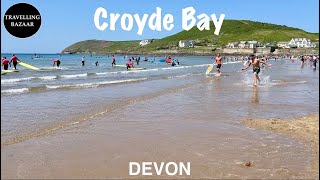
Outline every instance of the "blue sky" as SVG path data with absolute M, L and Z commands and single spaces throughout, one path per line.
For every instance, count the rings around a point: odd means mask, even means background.
M 193 6 L 196 10 L 196 16 L 202 13 L 211 14 L 216 14 L 218 18 L 221 13 L 226 15 L 225 19 L 238 19 L 258 21 L 297 27 L 310 32 L 319 32 L 319 0 L 108 0 L 79 0 L 75 1 L 67 0 L 56 0 L 52 1 L 46 0 L 24 0 L 24 2 L 31 4 L 38 9 L 42 17 L 42 23 L 38 32 L 31 37 L 24 39 L 14 37 L 7 32 L 3 24 L 3 19 L 5 11 L 14 4 L 21 2 L 17 0 L 3 0 L 1 3 L 1 52 L 18 53 L 55 53 L 60 52 L 66 47 L 76 42 L 89 39 L 112 40 L 130 40 L 154 38 L 162 38 L 176 33 L 181 31 L 181 10 L 186 7 Z M 95 11 L 98 7 L 104 7 L 110 13 L 128 13 L 133 15 L 137 13 L 141 15 L 145 13 L 150 15 L 154 12 L 156 7 L 162 8 L 162 17 L 166 13 L 171 13 L 174 17 L 174 26 L 173 30 L 169 31 L 164 30 L 160 32 L 151 30 L 146 26 L 142 35 L 138 35 L 136 25 L 130 32 L 122 30 L 119 22 L 116 27 L 116 31 L 111 31 L 107 29 L 104 31 L 100 31 L 95 27 L 93 19 Z

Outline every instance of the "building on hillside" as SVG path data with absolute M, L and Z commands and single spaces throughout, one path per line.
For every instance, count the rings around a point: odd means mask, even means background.
M 228 48 L 237 48 L 239 43 L 237 42 L 232 42 L 230 43 L 229 43 L 225 46 Z
M 290 48 L 289 44 L 288 46 L 289 42 L 278 42 L 277 45 L 277 47 L 282 48 Z
M 147 45 L 151 43 L 151 41 L 147 40 L 143 40 L 141 41 L 140 41 L 139 45 L 142 46 L 143 46 Z
M 313 48 L 319 47 L 319 42 L 312 42 L 311 45 L 312 49 Z
M 240 41 L 238 45 L 238 48 L 249 48 L 249 43 L 246 41 Z
M 303 48 L 307 48 L 311 47 L 311 43 L 310 39 L 302 38 L 293 38 L 289 41 L 288 45 L 291 47 Z
M 194 47 L 194 41 L 192 40 L 188 40 L 184 41 L 179 41 L 179 47 Z
M 256 48 L 258 42 L 256 41 L 247 41 L 247 42 L 249 46 L 249 48 Z
M 262 48 L 266 48 L 266 45 L 265 44 L 261 42 L 257 42 L 256 47 Z

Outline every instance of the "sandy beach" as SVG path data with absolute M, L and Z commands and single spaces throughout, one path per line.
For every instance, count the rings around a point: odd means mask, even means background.
M 275 61 L 271 59 L 272 68 L 261 69 L 261 84 L 256 88 L 252 87 L 252 70 L 241 71 L 243 64 L 232 59 L 224 64 L 221 76 L 217 77 L 213 74 L 205 75 L 208 64 L 213 60 L 208 57 L 179 57 L 180 66 L 174 67 L 159 63 L 141 62 L 140 66 L 148 69 L 141 71 L 128 71 L 121 68 L 113 68 L 108 64 L 103 64 L 103 60 L 108 60 L 107 56 L 96 57 L 101 63 L 100 67 L 88 66 L 75 68 L 79 63 L 79 55 L 66 55 L 59 58 L 69 62 L 60 70 L 28 71 L 2 76 L 1 153 L 1 171 L 3 179 L 114 179 L 169 178 L 210 179 L 214 178 L 235 179 L 316 179 L 319 174 L 316 170 L 318 153 L 314 151 L 318 140 L 316 138 L 318 122 L 319 74 L 308 65 L 302 69 L 299 63 L 284 59 Z M 170 176 L 166 174 L 156 175 L 153 168 L 153 176 L 129 176 L 129 162 L 191 162 L 191 176 L 182 175 Z M 51 62 L 50 58 L 55 55 L 47 55 L 42 62 L 44 67 L 47 59 Z M 283 134 L 259 127 L 279 129 Z M 12 108 L 20 110 L 12 114 Z M 297 117 L 303 117 L 295 121 L 289 121 Z M 310 135 L 307 129 L 299 127 L 310 127 Z M 268 125 L 270 118 L 274 124 Z M 118 64 L 124 64 L 125 59 Z
M 311 167 L 315 174 L 319 175 L 319 160 L 318 162 L 319 156 L 319 114 L 314 114 L 306 116 L 293 118 L 282 119 L 280 118 L 266 119 L 257 119 L 253 118 L 242 121 L 249 127 L 261 130 L 266 130 L 274 132 L 292 137 L 301 141 L 307 145 L 311 149 L 314 156 Z

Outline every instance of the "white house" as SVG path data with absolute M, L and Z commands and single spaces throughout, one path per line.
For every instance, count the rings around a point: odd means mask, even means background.
M 238 45 L 239 48 L 249 48 L 250 46 L 248 42 L 246 41 L 240 41 Z
M 189 40 L 185 41 L 179 41 L 179 47 L 194 47 L 194 41 L 192 40 Z
M 225 46 L 228 48 L 236 48 L 237 47 L 239 43 L 237 42 L 233 42 L 229 43 Z
M 279 48 L 290 48 L 290 47 L 289 44 L 288 46 L 289 42 L 278 42 L 277 45 Z
M 151 43 L 150 42 L 149 40 L 143 40 L 142 41 L 141 40 L 139 44 L 140 46 L 144 46 Z
M 319 42 L 312 42 L 311 45 L 312 48 L 315 48 L 319 46 Z
M 293 38 L 289 41 L 288 45 L 291 47 L 295 47 L 302 48 L 306 47 L 307 48 L 311 47 L 311 43 L 310 39 L 302 38 Z
M 247 41 L 247 43 L 249 46 L 249 48 L 256 48 L 258 42 L 256 41 Z

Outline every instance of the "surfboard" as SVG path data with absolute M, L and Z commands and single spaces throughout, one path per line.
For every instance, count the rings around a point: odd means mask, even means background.
M 135 70 L 143 70 L 147 68 L 129 68 L 128 70 L 134 71 Z
M 115 65 L 112 67 L 121 67 L 126 68 L 128 66 L 124 65 Z
M 161 59 L 161 60 L 158 61 L 160 62 L 165 62 L 165 59 Z
M 207 69 L 206 74 L 208 74 L 212 71 L 213 67 L 212 63 L 211 65 L 209 65 Z
M 27 68 L 34 70 L 41 70 L 39 68 L 32 66 L 26 63 L 20 61 L 18 64 Z

